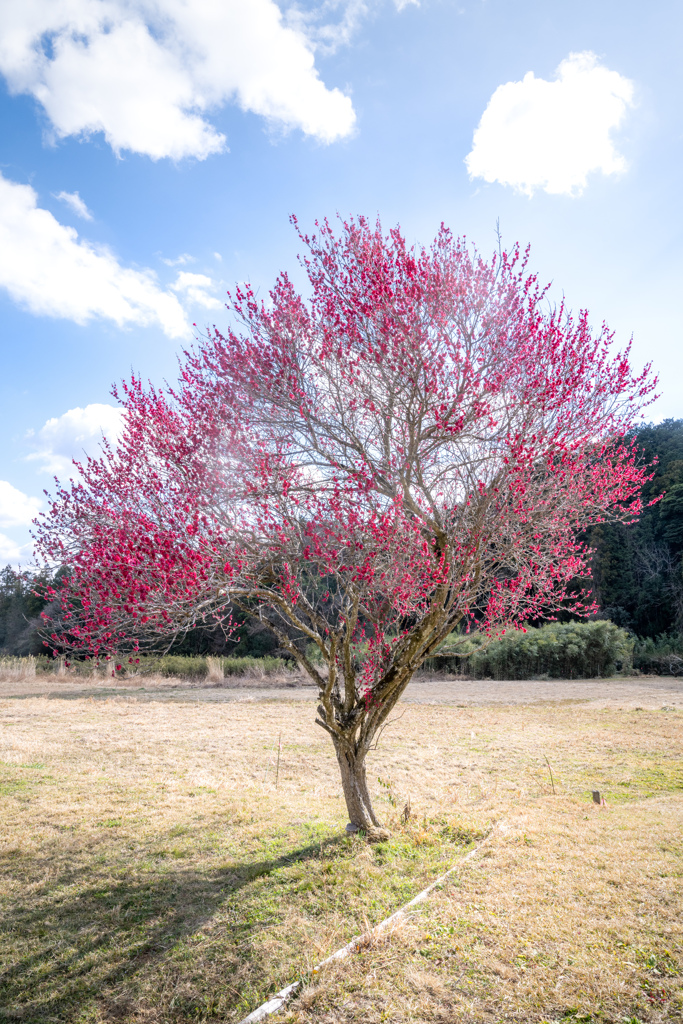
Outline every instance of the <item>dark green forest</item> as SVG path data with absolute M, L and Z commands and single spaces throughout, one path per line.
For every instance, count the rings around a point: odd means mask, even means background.
M 661 500 L 645 509 L 637 523 L 631 526 L 612 525 L 598 527 L 591 533 L 590 542 L 594 548 L 593 575 L 594 595 L 604 617 L 626 628 L 636 636 L 653 638 L 664 633 L 683 632 L 683 420 L 667 420 L 660 424 L 644 426 L 635 436 L 647 464 L 657 460 L 653 477 L 642 490 L 645 503 L 664 494 Z
M 593 594 L 599 608 L 598 618 L 609 620 L 636 638 L 634 663 L 646 671 L 683 671 L 683 624 L 683 420 L 667 420 L 659 424 L 643 426 L 634 436 L 645 463 L 653 464 L 653 478 L 644 486 L 643 497 L 647 507 L 634 525 L 604 525 L 594 529 L 587 539 L 594 550 L 592 566 Z M 39 632 L 41 610 L 52 611 L 36 593 L 47 580 L 28 571 L 20 572 L 8 566 L 0 572 L 0 653 L 7 655 L 41 654 L 45 651 Z M 198 628 L 176 642 L 171 650 L 175 654 L 261 657 L 278 653 L 276 639 L 256 621 L 247 621 L 227 640 L 220 629 Z
M 41 613 L 45 612 L 50 618 L 58 621 L 60 609 L 37 595 L 52 581 L 47 576 L 6 566 L 0 572 L 0 655 L 9 656 L 42 655 L 47 651 L 41 635 L 42 624 Z M 219 627 L 204 626 L 189 632 L 170 646 L 168 653 L 180 655 L 215 655 L 225 657 L 265 657 L 277 653 L 277 639 L 256 619 L 245 619 L 227 638 Z

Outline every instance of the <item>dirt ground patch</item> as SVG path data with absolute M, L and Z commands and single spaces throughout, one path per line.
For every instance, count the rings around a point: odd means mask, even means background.
M 369 764 L 378 806 L 394 829 L 391 841 L 371 847 L 344 832 L 345 816 L 332 748 L 299 700 L 204 699 L 196 689 L 160 686 L 139 690 L 65 686 L 44 696 L 18 691 L 0 697 L 0 1019 L 27 1022 L 236 1022 L 281 986 L 301 976 L 305 990 L 278 1019 L 303 1022 L 528 1021 L 683 1021 L 681 978 L 683 967 L 683 713 L 675 704 L 677 680 L 665 680 L 669 689 L 634 681 L 635 695 L 605 691 L 619 682 L 602 682 L 599 699 L 573 696 L 540 703 L 537 690 L 523 703 L 432 696 L 433 704 L 404 702 Z M 486 836 L 484 846 L 390 938 L 316 975 L 312 970 L 325 956 L 403 904 Z M 397 817 L 409 799 L 413 816 L 402 827 Z M 591 800 L 592 789 L 605 794 L 607 805 L 602 811 Z
M 656 708 L 666 705 L 683 708 L 683 678 L 646 676 L 575 680 L 539 679 L 516 681 L 470 680 L 429 677 L 420 675 L 410 683 L 403 698 L 403 703 L 450 704 L 468 706 L 483 706 L 489 704 L 524 704 L 572 700 L 597 702 L 602 705 L 637 706 Z M 43 675 L 27 679 L 0 678 L 0 698 L 30 696 L 111 698 L 118 695 L 135 697 L 139 700 L 157 699 L 220 702 L 266 700 L 293 700 L 316 701 L 316 687 L 302 685 L 300 680 L 292 681 L 291 677 L 276 677 L 266 680 L 233 678 L 219 684 L 187 683 L 180 680 L 158 677 L 124 679 L 114 682 L 107 678 L 85 680 L 72 676 Z

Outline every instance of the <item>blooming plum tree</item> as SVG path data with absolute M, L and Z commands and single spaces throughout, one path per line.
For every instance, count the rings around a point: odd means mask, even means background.
M 125 408 L 125 429 L 118 445 L 79 466 L 80 478 L 60 489 L 39 529 L 38 547 L 46 561 L 69 566 L 61 596 L 69 629 L 52 634 L 52 643 L 98 656 L 177 635 L 209 618 L 229 626 L 234 607 L 261 617 L 318 687 L 317 723 L 328 733 L 336 751 L 350 822 L 371 834 L 381 834 L 366 780 L 366 756 L 418 666 L 454 631 L 464 634 L 472 627 L 492 633 L 565 607 L 588 613 L 588 598 L 569 585 L 589 571 L 590 550 L 576 537 L 590 525 L 608 520 L 632 521 L 641 508 L 640 489 L 649 472 L 625 437 L 654 392 L 649 370 L 633 373 L 627 351 L 614 354 L 608 328 L 592 331 L 585 311 L 575 318 L 562 307 L 552 309 L 518 248 L 487 261 L 443 227 L 430 248 L 408 248 L 398 228 L 387 235 L 360 217 L 336 233 L 326 221 L 311 238 L 300 232 L 311 293 L 304 299 L 283 274 L 265 303 L 247 285 L 230 299 L 235 326 L 223 334 L 214 329 L 183 357 L 178 386 L 162 392 L 134 378 L 116 393 Z

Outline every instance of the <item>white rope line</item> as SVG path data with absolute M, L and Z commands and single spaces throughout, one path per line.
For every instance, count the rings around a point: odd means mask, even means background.
M 475 856 L 491 837 L 490 835 L 442 875 L 401 908 L 368 931 L 351 939 L 349 943 L 326 958 L 313 968 L 314 976 L 325 965 L 334 961 L 343 959 L 360 948 L 368 946 L 374 938 L 390 930 L 405 918 L 410 908 L 422 902 L 453 873 L 459 869 L 461 865 Z M 273 997 L 244 1018 L 239 1024 L 253 1024 L 278 1011 L 294 994 L 301 985 L 301 981 L 296 981 L 281 990 Z
M 300 981 L 296 981 L 291 984 L 279 992 L 271 999 L 267 1002 L 263 1004 L 247 1016 L 240 1024 L 252 1024 L 261 1020 L 280 1009 L 294 993 L 300 985 Z

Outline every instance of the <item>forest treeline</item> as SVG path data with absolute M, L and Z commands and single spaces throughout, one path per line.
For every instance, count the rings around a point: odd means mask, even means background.
M 634 664 L 646 671 L 683 671 L 683 420 L 668 420 L 656 425 L 644 425 L 634 437 L 646 463 L 656 462 L 652 479 L 644 486 L 643 497 L 646 507 L 634 525 L 602 525 L 593 529 L 588 539 L 595 552 L 592 565 L 593 593 L 599 608 L 598 618 L 624 628 L 634 639 Z M 22 656 L 46 652 L 40 632 L 42 611 L 50 615 L 57 611 L 36 593 L 48 580 L 41 575 L 6 567 L 0 573 L 0 654 Z M 246 621 L 227 639 L 219 629 L 197 628 L 176 642 L 171 649 L 174 654 L 231 657 L 262 657 L 278 655 L 276 639 L 256 621 Z M 663 494 L 661 500 L 648 504 Z
M 41 616 L 44 612 L 55 624 L 54 628 L 59 630 L 60 612 L 58 605 L 39 596 L 54 580 L 43 574 L 6 566 L 0 572 L 0 656 L 36 656 L 46 654 L 47 648 L 43 640 L 44 624 Z M 220 627 L 203 626 L 190 631 L 167 648 L 166 653 L 185 656 L 251 657 L 262 658 L 277 655 L 277 639 L 256 619 L 246 619 L 227 637 Z

